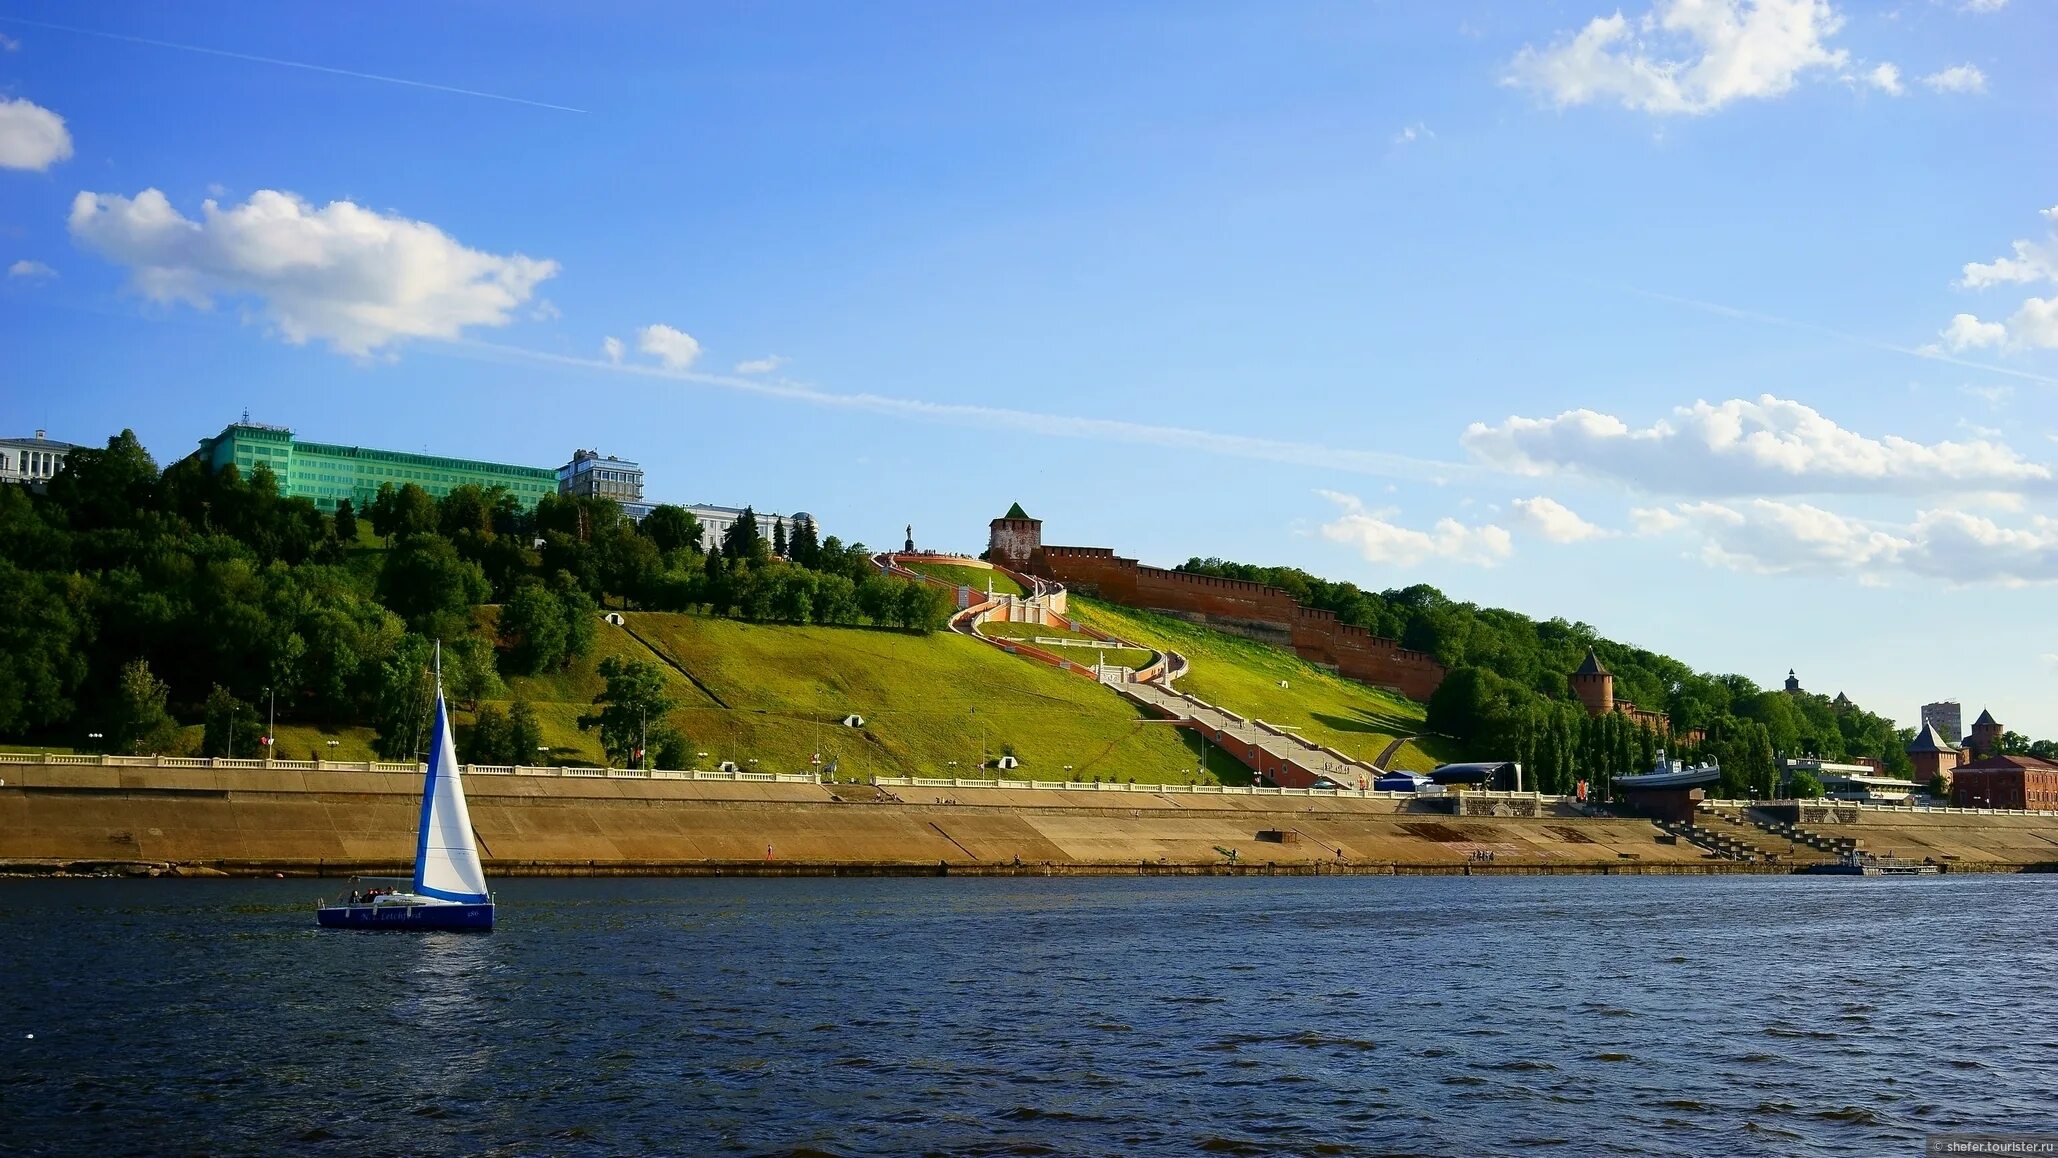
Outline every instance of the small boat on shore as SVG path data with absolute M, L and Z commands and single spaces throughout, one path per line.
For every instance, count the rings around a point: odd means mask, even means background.
M 318 902 L 316 914 L 319 927 L 349 929 L 491 931 L 494 921 L 494 905 L 479 858 L 459 774 L 452 732 L 440 682 L 439 650 L 432 743 L 423 791 L 414 874 L 411 878 L 352 877 L 350 891 L 334 903 Z

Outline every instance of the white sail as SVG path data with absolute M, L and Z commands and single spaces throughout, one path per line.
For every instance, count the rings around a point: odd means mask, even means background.
M 414 893 L 440 900 L 459 903 L 484 903 L 490 900 L 483 868 L 478 856 L 458 769 L 453 738 L 443 697 L 439 687 L 435 707 L 434 736 L 424 789 L 413 886 Z

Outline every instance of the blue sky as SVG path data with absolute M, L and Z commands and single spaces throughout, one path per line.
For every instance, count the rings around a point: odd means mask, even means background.
M 1295 565 L 1376 588 L 1429 581 L 1457 598 L 1588 621 L 1607 634 L 1775 685 L 1787 670 L 1908 722 L 1924 699 L 1957 698 L 2027 732 L 2058 735 L 2058 508 L 2058 212 L 2056 9 L 1996 1 L 1673 0 L 1537 4 L 613 5 L 600 7 L 0 4 L 0 428 L 89 442 L 129 425 L 167 462 L 243 411 L 321 439 L 556 465 L 581 445 L 643 461 L 654 499 L 808 509 L 845 538 L 977 550 L 987 520 L 1019 499 L 1060 543 L 1107 545 L 1164 565 L 1198 554 Z

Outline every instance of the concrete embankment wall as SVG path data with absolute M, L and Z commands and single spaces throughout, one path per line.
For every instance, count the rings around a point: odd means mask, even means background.
M 2024 868 L 2058 869 L 2058 815 L 1995 812 L 1930 812 L 1877 808 L 1829 810 L 1818 806 L 1809 810 L 1803 825 L 1809 830 L 1826 836 L 1854 838 L 1862 852 L 1917 861 L 1930 860 L 1946 867 L 1973 870 Z
M 957 872 L 1049 866 L 1055 871 L 1252 870 L 1483 871 L 1488 852 L 1497 871 L 1717 871 L 1729 868 L 1691 845 L 1673 844 L 1645 821 L 1576 818 L 1488 819 L 1397 811 L 1393 800 L 1130 792 L 1108 794 L 1014 789 L 878 789 L 862 786 L 477 776 L 467 781 L 472 819 L 490 870 L 501 874 L 745 871 L 902 871 L 943 866 Z M 18 871 L 120 864 L 203 866 L 230 872 L 287 870 L 338 873 L 397 868 L 411 862 L 420 781 L 417 775 L 393 772 L 144 769 L 51 766 L 12 769 L 0 794 L 0 867 Z

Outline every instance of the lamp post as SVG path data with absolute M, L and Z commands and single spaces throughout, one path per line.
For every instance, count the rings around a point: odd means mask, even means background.
M 272 762 L 276 741 L 275 727 L 276 721 L 276 708 L 275 687 L 268 687 L 267 692 L 269 704 L 267 730 L 264 743 L 265 749 L 265 760 L 267 764 Z

